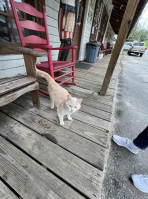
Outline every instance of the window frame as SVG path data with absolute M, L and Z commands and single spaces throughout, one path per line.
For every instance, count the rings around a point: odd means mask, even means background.
M 0 44 L 8 44 L 14 46 L 21 46 L 21 43 L 16 40 L 16 38 L 14 26 L 13 21 L 14 17 L 9 8 L 8 1 L 9 0 L 4 0 L 6 5 L 7 12 L 4 12 L 0 11 L 0 16 L 8 17 L 8 21 L 9 21 L 11 27 L 10 30 L 11 28 L 11 33 L 13 40 L 12 42 L 2 41 L 0 41 Z M 35 7 L 38 7 L 38 10 L 42 10 L 42 5 L 44 4 L 45 6 L 45 0 L 42 0 L 38 2 L 39 1 L 37 0 L 37 1 L 35 0 L 34 0 L 35 2 Z M 24 0 L 21 1 L 24 2 Z M 31 5 L 30 2 L 29 4 Z
M 11 32 L 13 39 L 13 41 L 11 42 L 9 42 L 5 41 L 7 42 L 0 41 L 0 43 L 4 44 L 19 45 L 20 47 L 20 43 L 17 42 L 14 29 L 12 20 L 14 19 L 14 18 L 9 9 L 8 2 L 8 0 L 5 0 L 5 1 L 7 12 L 4 12 L 0 11 L 0 16 L 8 17 L 8 20 L 10 24 L 11 28 Z

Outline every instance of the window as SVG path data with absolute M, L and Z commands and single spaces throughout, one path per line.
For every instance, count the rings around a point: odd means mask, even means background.
M 6 42 L 19 43 L 19 38 L 17 33 L 17 29 L 16 28 L 14 19 L 12 15 L 11 8 L 9 0 L 0 0 L 0 42 Z
M 144 46 L 144 43 L 141 43 L 138 45 L 143 46 Z
M 18 34 L 17 29 L 13 15 L 11 8 L 11 5 L 9 0 L 0 0 L 0 42 L 4 42 L 6 43 L 11 42 L 11 44 L 15 45 L 19 45 L 20 43 L 19 35 Z M 15 0 L 15 1 L 19 2 L 23 2 L 21 1 L 28 3 L 37 9 L 41 11 L 42 10 L 42 6 L 44 2 L 44 0 L 39 1 L 37 0 Z M 18 13 L 18 14 L 21 19 L 26 18 L 24 19 L 29 19 L 29 16 L 25 15 L 21 12 Z M 26 34 L 25 32 L 24 34 Z
M 125 43 L 129 46 L 132 46 L 132 43 L 127 43 L 129 42 Z
M 144 46 L 144 43 L 134 43 L 134 46 Z

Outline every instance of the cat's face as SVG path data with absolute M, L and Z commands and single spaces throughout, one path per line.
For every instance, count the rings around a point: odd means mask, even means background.
M 65 105 L 67 109 L 69 112 L 69 113 L 73 114 L 71 113 L 74 113 L 80 109 L 81 105 L 82 99 L 80 99 L 73 97 L 69 95 L 68 95 L 67 99 L 65 103 Z

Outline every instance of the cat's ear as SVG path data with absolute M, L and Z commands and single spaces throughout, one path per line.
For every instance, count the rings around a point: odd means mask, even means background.
M 71 95 L 68 95 L 67 97 L 67 101 L 71 100 Z
M 83 99 L 81 98 L 82 99 L 78 99 L 79 104 L 81 104 Z

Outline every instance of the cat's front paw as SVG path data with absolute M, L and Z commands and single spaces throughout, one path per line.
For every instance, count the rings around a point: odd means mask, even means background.
M 54 106 L 51 106 L 51 109 L 54 109 Z
M 67 115 L 68 120 L 72 120 L 72 117 L 68 116 Z
M 62 125 L 63 127 L 64 123 L 63 121 L 59 123 L 61 124 L 59 125 Z

